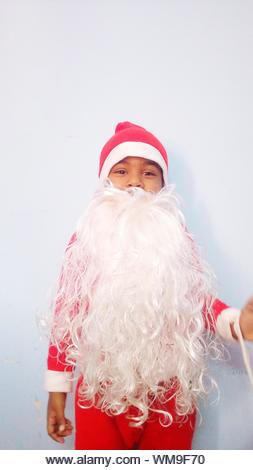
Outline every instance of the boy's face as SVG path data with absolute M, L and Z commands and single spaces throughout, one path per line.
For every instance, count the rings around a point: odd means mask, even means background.
M 162 188 L 164 183 L 163 178 L 161 167 L 157 163 L 147 159 L 140 157 L 136 157 L 128 156 L 113 166 L 108 176 L 111 181 L 117 188 L 121 189 L 133 187 L 139 187 L 146 191 L 150 191 L 157 192 Z

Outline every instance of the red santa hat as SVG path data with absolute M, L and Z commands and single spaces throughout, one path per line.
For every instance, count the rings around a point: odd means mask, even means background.
M 141 126 L 140 126 L 127 121 L 118 123 L 115 129 L 115 133 L 106 143 L 103 147 L 100 155 L 99 172 L 99 179 L 104 180 L 109 174 L 112 167 L 121 160 L 127 156 L 140 157 L 155 161 L 161 168 L 163 173 L 164 185 L 168 186 L 168 157 L 165 149 L 159 140 L 151 133 Z

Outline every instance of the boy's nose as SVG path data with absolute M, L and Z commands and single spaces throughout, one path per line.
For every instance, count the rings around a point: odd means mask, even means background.
M 131 187 L 142 187 L 143 186 L 142 183 L 133 183 L 131 182 L 126 186 Z
M 129 178 L 127 186 L 130 187 L 142 187 L 143 189 L 143 184 L 141 178 L 137 175 L 129 175 Z

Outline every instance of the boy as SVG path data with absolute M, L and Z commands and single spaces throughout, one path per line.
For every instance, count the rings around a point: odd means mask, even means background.
M 244 339 L 253 340 L 253 299 L 241 311 L 232 308 L 215 298 L 213 273 L 202 259 L 186 227 L 174 190 L 168 183 L 168 161 L 166 151 L 158 139 L 143 128 L 129 122 L 121 122 L 116 127 L 115 134 L 103 147 L 100 158 L 99 176 L 101 185 L 83 216 L 79 220 L 75 231 L 66 250 L 55 303 L 54 317 L 46 378 L 46 388 L 49 392 L 48 413 L 48 434 L 60 444 L 73 430 L 72 424 L 64 415 L 66 395 L 71 389 L 71 382 L 75 365 L 79 373 L 75 399 L 75 449 L 190 449 L 196 420 L 197 397 L 207 393 L 203 378 L 208 379 L 205 363 L 206 353 L 220 353 L 218 338 L 214 340 L 207 331 L 216 331 L 225 339 L 236 340 L 239 325 Z M 207 334 L 202 335 L 205 327 Z

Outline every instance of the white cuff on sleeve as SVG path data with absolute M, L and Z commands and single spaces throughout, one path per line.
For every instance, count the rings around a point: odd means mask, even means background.
M 71 372 L 59 371 L 47 370 L 45 371 L 44 382 L 44 389 L 49 392 L 65 392 L 67 393 L 72 391 L 73 387 L 72 388 L 73 381 L 71 380 L 73 377 L 73 373 Z
M 219 315 L 216 322 L 216 332 L 219 333 L 222 338 L 229 341 L 237 341 L 232 335 L 230 325 L 234 323 L 236 319 L 238 319 L 240 315 L 241 311 L 240 309 L 234 308 L 229 307 L 229 308 L 224 309 Z

